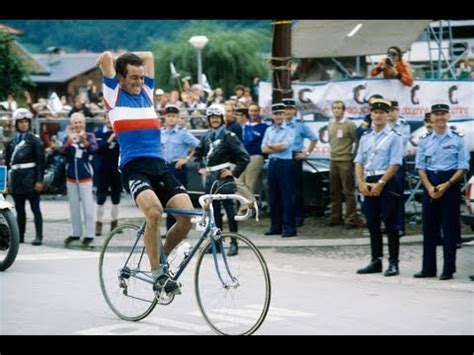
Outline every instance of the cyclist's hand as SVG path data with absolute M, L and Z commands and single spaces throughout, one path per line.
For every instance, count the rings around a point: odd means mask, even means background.
M 204 168 L 202 168 L 198 170 L 198 174 L 203 175 L 201 176 L 206 176 L 208 175 L 208 171 Z

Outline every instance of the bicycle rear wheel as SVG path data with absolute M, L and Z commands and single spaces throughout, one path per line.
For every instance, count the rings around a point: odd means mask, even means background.
M 222 254 L 216 254 L 217 265 L 214 261 L 213 253 L 207 253 L 211 245 L 211 240 L 207 241 L 198 257 L 194 279 L 196 296 L 199 309 L 207 323 L 215 333 L 226 335 L 249 335 L 253 333 L 261 326 L 269 309 L 271 294 L 271 284 L 269 272 L 264 258 L 252 242 L 242 235 L 234 233 L 223 233 L 220 239 L 224 247 L 230 245 L 231 238 L 236 238 L 239 245 L 239 255 L 224 258 Z
M 99 273 L 101 290 L 108 305 L 113 312 L 121 319 L 132 321 L 137 321 L 142 319 L 149 315 L 157 304 L 154 291 L 152 289 L 152 284 L 134 277 L 133 275 L 150 276 L 150 269 L 144 245 L 143 237 L 140 237 L 134 249 L 132 249 L 137 239 L 140 227 L 129 224 L 123 224 L 112 231 L 105 241 L 101 253 L 99 263 Z

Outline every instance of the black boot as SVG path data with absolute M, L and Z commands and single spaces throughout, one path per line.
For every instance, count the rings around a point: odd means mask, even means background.
M 237 240 L 235 238 L 231 238 L 231 242 L 229 250 L 227 254 L 229 256 L 234 256 L 238 254 L 238 247 Z
M 357 273 L 360 274 L 378 273 L 382 272 L 382 261 L 378 259 L 374 260 L 373 260 L 364 268 L 357 270 Z
M 95 232 L 95 236 L 99 236 L 102 235 L 102 222 L 96 221 Z M 111 230 L 113 230 L 112 227 Z
M 37 246 L 38 246 L 42 245 L 42 241 L 43 237 L 41 234 L 40 236 L 36 236 L 34 240 L 33 240 L 31 244 Z
M 390 261 L 389 266 L 385 272 L 384 271 L 384 276 L 388 276 L 387 277 L 391 276 L 395 276 L 399 274 L 399 270 L 398 263 L 396 262 L 391 262 Z

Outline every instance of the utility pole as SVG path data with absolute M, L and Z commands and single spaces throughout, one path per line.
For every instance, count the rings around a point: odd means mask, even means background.
M 272 27 L 273 31 L 271 64 L 272 74 L 272 102 L 275 103 L 280 102 L 284 98 L 291 98 L 293 94 L 291 87 L 291 28 L 292 20 L 272 20 Z

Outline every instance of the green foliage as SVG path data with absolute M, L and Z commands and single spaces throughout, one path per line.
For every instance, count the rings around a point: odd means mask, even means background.
M 37 48 L 41 53 L 51 46 L 69 48 L 73 51 L 79 51 L 84 50 L 98 52 L 109 50 L 126 49 L 130 51 L 149 50 L 149 41 L 159 39 L 170 40 L 174 39 L 177 32 L 191 22 L 204 23 L 216 23 L 226 27 L 239 29 L 244 28 L 255 28 L 264 30 L 270 37 L 271 25 L 269 20 L 211 20 L 201 21 L 179 20 L 33 20 L 1 20 L 5 24 L 24 31 L 24 35 L 21 39 L 22 44 L 30 48 Z
M 189 38 L 195 35 L 205 35 L 210 40 L 202 51 L 202 58 L 203 72 L 207 77 L 212 89 L 219 87 L 223 88 L 226 96 L 233 95 L 233 87 L 239 83 L 249 87 L 255 77 L 267 78 L 268 74 L 268 64 L 261 54 L 262 50 L 271 40 L 263 30 L 253 29 L 232 30 L 219 24 L 200 21 L 192 21 L 178 32 L 173 42 L 166 42 L 162 40 L 153 42 L 152 47 L 156 62 L 156 86 L 166 90 L 177 89 L 178 85 L 175 79 L 171 77 L 170 62 L 173 62 L 177 70 L 181 74 L 181 78 L 190 74 L 193 82 L 197 82 L 197 50 L 188 42 Z
M 0 99 L 6 98 L 8 94 L 19 95 L 25 90 L 25 80 L 29 74 L 27 68 L 18 56 L 12 51 L 11 43 L 13 40 L 12 36 L 5 32 L 0 31 Z

